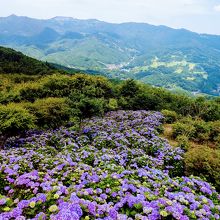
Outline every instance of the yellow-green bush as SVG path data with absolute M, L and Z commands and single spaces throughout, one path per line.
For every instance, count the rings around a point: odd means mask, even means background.
M 185 123 L 180 121 L 178 123 L 177 121 L 174 125 L 173 123 L 173 137 L 176 138 L 180 135 L 183 135 L 189 138 L 192 138 L 194 136 L 195 132 L 195 126 L 194 128 L 193 124 L 189 123 Z
M 211 127 L 210 129 L 210 124 L 202 120 L 195 120 L 193 125 L 195 129 L 194 135 L 192 139 L 195 141 L 202 143 L 203 143 L 209 140 L 210 138 L 210 133 Z
M 37 120 L 37 124 L 39 127 L 48 128 L 55 128 L 60 126 L 64 124 L 69 120 L 71 114 L 71 110 L 65 98 L 54 98 L 50 97 L 50 98 L 39 99 L 37 100 L 33 103 L 26 103 L 26 107 L 28 108 L 30 112 L 36 116 Z
M 209 135 L 210 140 L 216 142 L 219 146 L 220 144 L 220 121 L 216 121 L 214 122 L 210 122 L 210 137 Z
M 182 149 L 186 151 L 190 147 L 189 138 L 187 136 L 183 135 L 178 135 L 176 139 L 178 143 L 178 147 L 180 147 Z
M 119 109 L 118 108 L 118 104 L 117 99 L 111 98 L 110 98 L 107 105 L 107 109 L 111 111 Z
M 177 118 L 178 118 L 178 114 L 174 111 L 167 110 L 163 110 L 160 112 L 164 115 L 165 119 L 164 118 L 165 123 L 172 123 L 176 122 Z
M 203 177 L 216 186 L 219 191 L 220 189 L 220 150 L 213 149 L 203 146 L 204 147 L 194 148 L 189 150 L 185 155 L 185 164 L 186 174 L 189 175 L 193 175 Z
M 21 100 L 23 101 L 34 102 L 35 100 L 43 97 L 43 88 L 41 83 L 37 82 L 30 82 L 26 83 L 22 83 L 16 86 L 18 87 L 14 89 L 18 91 Z
M 31 129 L 35 127 L 35 117 L 31 114 L 20 104 L 11 103 L 7 105 L 0 105 L 0 131 L 3 136 L 15 135 L 19 133 L 21 133 L 26 130 Z
M 216 145 L 220 145 L 220 121 L 210 122 L 206 122 L 200 119 L 184 118 L 173 124 L 173 137 L 176 138 L 179 136 L 185 136 L 190 140 L 195 141 L 195 142 L 204 144 L 205 143 L 211 142 Z

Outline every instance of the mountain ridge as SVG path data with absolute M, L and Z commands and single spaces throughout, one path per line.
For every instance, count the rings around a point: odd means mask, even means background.
M 163 27 L 168 28 L 174 30 L 182 30 L 186 31 L 200 35 L 205 35 L 220 36 L 220 35 L 216 34 L 213 34 L 202 32 L 201 33 L 193 31 L 183 27 L 177 28 L 172 27 L 162 24 L 157 25 L 146 22 L 136 22 L 132 21 L 120 22 L 112 22 L 96 19 L 95 18 L 81 19 L 69 16 L 56 16 L 49 18 L 36 18 L 27 16 L 12 14 L 8 16 L 3 17 L 5 16 L 0 17 L 0 21 L 2 19 L 14 18 L 18 19 L 19 18 L 26 18 L 41 21 L 53 20 L 68 21 L 93 21 L 101 23 L 111 24 L 115 25 L 130 24 L 140 24 L 152 26 L 157 27 Z

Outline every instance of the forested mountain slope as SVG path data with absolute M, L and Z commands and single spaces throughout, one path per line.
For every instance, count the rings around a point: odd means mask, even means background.
M 46 20 L 41 20 L 13 15 L 5 18 L 0 18 L 0 44 L 5 46 L 12 47 L 25 53 L 31 56 L 42 60 L 60 64 L 71 68 L 82 69 L 93 73 L 98 72 L 109 77 L 123 79 L 130 78 L 137 79 L 143 82 L 158 86 L 162 86 L 174 90 L 185 90 L 197 93 L 205 93 L 213 95 L 219 95 L 220 75 L 220 36 L 194 33 L 184 29 L 174 29 L 164 26 L 157 26 L 141 23 L 131 23 L 113 24 L 95 20 L 81 20 L 65 17 L 57 17 Z

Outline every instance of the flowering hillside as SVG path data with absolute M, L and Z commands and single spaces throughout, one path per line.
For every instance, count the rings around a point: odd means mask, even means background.
M 39 133 L 29 132 L 26 138 L 10 140 L 4 150 L 0 150 L 0 220 L 11 219 L 21 220 L 26 219 L 50 219 L 54 220 L 101 219 L 111 220 L 128 219 L 147 219 L 151 220 L 164 219 L 177 219 L 181 220 L 194 219 L 220 219 L 220 196 L 210 184 L 196 177 L 183 177 L 183 151 L 179 148 L 172 148 L 167 141 L 159 137 L 157 131 L 163 117 L 159 112 L 137 111 L 118 111 L 109 113 L 103 118 L 94 118 L 85 120 L 80 131 L 63 128 L 57 130 Z

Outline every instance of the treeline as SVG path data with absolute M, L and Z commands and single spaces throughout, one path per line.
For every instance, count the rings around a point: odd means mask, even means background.
M 122 109 L 127 110 L 138 110 L 143 109 L 159 111 L 164 110 L 175 111 L 178 115 L 195 117 L 203 119 L 205 121 L 215 121 L 220 119 L 220 108 L 219 99 L 207 100 L 204 98 L 192 98 L 182 95 L 177 95 L 160 88 L 154 88 L 150 86 L 139 83 L 133 80 L 118 82 L 110 81 L 103 77 L 80 74 L 71 75 L 54 74 L 41 77 L 22 75 L 0 75 L 0 128 L 2 136 L 6 137 L 20 133 L 26 129 L 35 128 L 39 129 L 50 128 L 55 128 L 75 120 L 81 120 L 86 117 L 90 117 L 96 115 L 102 116 L 107 111 Z
M 20 74 L 24 73 L 27 75 L 40 75 L 51 74 L 58 71 L 61 73 L 63 72 L 62 67 L 63 66 L 55 65 L 46 62 L 42 62 L 33 58 L 26 56 L 20 52 L 18 52 L 12 49 L 3 47 L 0 46 L 0 74 L 16 74 L 14 73 Z

